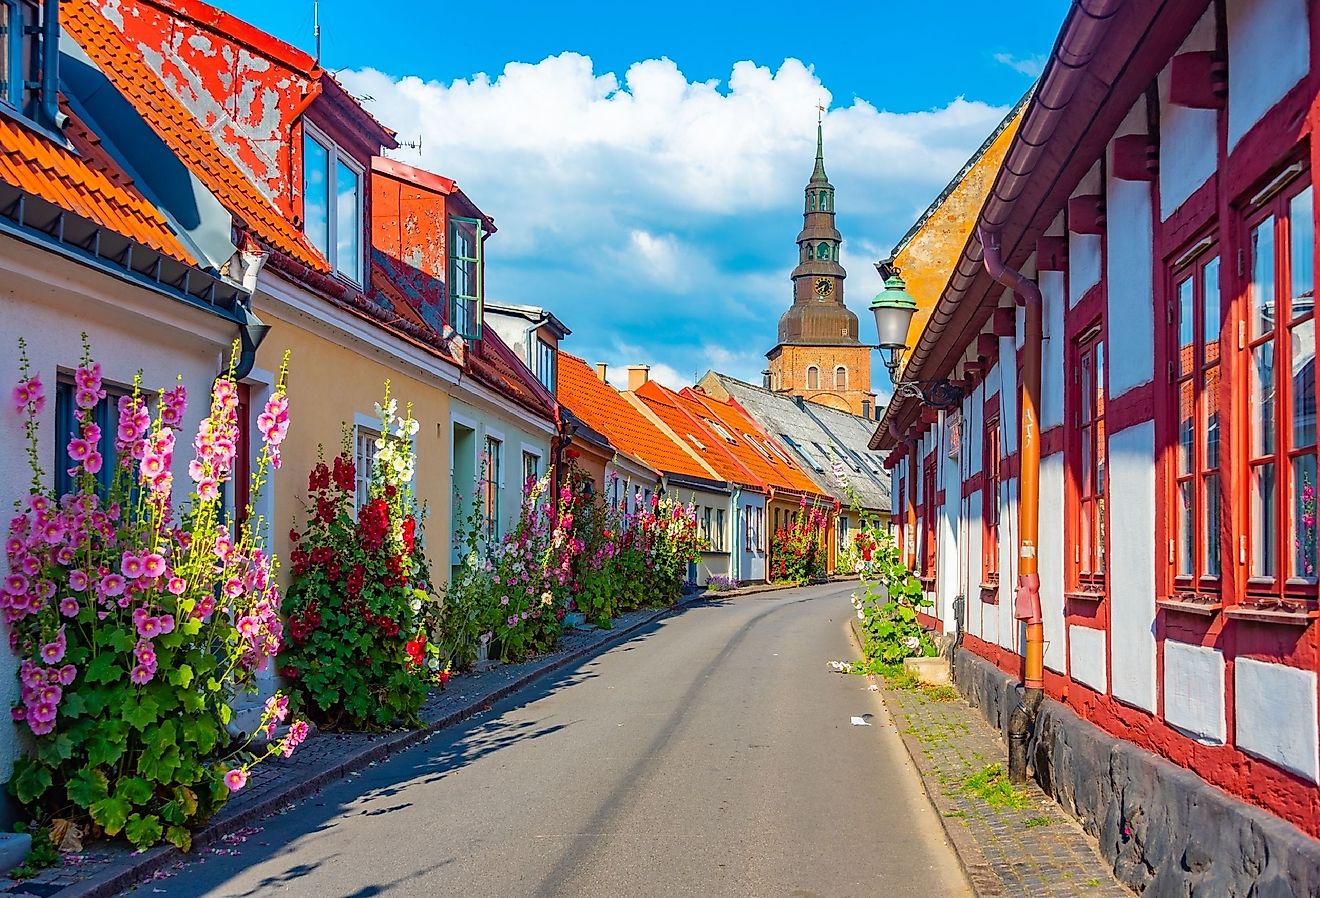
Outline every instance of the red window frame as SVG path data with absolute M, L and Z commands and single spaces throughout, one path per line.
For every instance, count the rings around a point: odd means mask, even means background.
M 936 507 L 936 453 L 933 451 L 926 456 L 923 467 L 922 504 L 922 572 L 924 577 L 931 578 L 936 577 L 936 537 L 935 533 Z
M 1315 607 L 1317 601 L 1316 442 L 1314 266 L 1315 246 L 1314 192 L 1308 170 L 1265 197 L 1258 197 L 1241 215 L 1242 257 L 1239 387 L 1245 414 L 1239 445 L 1243 461 L 1239 471 L 1245 518 L 1241 541 L 1246 568 L 1243 602 L 1254 603 L 1302 600 Z M 1298 373 L 1279 378 L 1279 371 Z M 1268 359 L 1269 375 L 1261 376 Z
M 1195 252 L 1185 253 L 1171 266 L 1166 344 L 1169 354 L 1169 408 L 1173 411 L 1172 451 L 1167 458 L 1168 472 L 1169 588 L 1172 593 L 1218 597 L 1223 581 L 1222 537 L 1227 506 L 1223 499 L 1225 458 L 1224 421 L 1229 399 L 1220 389 L 1225 368 L 1221 344 L 1225 317 L 1222 285 L 1224 276 L 1219 247 L 1209 241 L 1196 244 Z
M 1073 423 L 1068 448 L 1067 530 L 1072 551 L 1067 561 L 1069 587 L 1078 592 L 1103 595 L 1106 590 L 1106 574 L 1108 550 L 1107 505 L 1107 436 L 1105 428 L 1105 403 L 1107 391 L 1106 333 L 1101 317 L 1079 329 L 1069 345 L 1070 365 L 1073 375 L 1068 384 L 1067 411 Z
M 989 585 L 999 583 L 1000 545 L 1000 494 L 1002 451 L 1000 437 L 1001 423 L 999 393 L 985 401 L 983 420 L 983 449 L 982 453 L 983 469 L 982 494 L 982 583 Z

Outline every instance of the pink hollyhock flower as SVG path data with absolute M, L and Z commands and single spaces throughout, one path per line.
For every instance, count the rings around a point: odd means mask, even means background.
M 125 552 L 121 558 L 121 571 L 126 578 L 133 580 L 141 578 L 145 572 L 145 566 L 141 557 L 133 553 Z
M 4 579 L 4 591 L 9 594 L 14 596 L 25 595 L 29 586 L 29 582 L 23 574 L 17 573 L 11 573 Z
M 289 732 L 280 745 L 280 750 L 283 757 L 290 757 L 296 748 L 306 740 L 309 732 L 308 724 L 304 721 L 297 721 L 291 725 Z
M 260 621 L 255 617 L 251 615 L 245 615 L 238 620 L 237 627 L 239 633 L 245 637 L 250 638 L 258 633 L 260 628 Z
M 204 477 L 197 485 L 197 491 L 199 498 L 205 501 L 214 501 L 218 499 L 220 494 L 219 489 L 219 481 L 213 477 Z
M 39 736 L 47 734 L 53 731 L 54 727 L 54 719 L 43 721 L 36 721 L 29 715 L 28 723 L 29 727 L 34 734 Z
M 69 618 L 73 618 L 77 616 L 80 610 L 80 606 L 77 600 L 72 597 L 65 597 L 59 604 L 59 610 L 62 615 Z
M 77 462 L 84 462 L 94 450 L 93 445 L 87 440 L 79 437 L 75 437 L 68 442 L 67 451 L 70 459 Z
M 27 709 L 23 706 L 16 706 L 11 709 L 11 717 L 16 722 L 22 722 L 26 720 L 27 716 Z
M 26 687 L 33 689 L 39 688 L 45 681 L 43 669 L 31 662 L 25 660 L 20 669 L 20 681 Z
M 42 645 L 40 649 L 40 654 L 43 661 L 48 664 L 56 664 L 63 660 L 67 645 L 63 627 L 61 627 L 56 637 L 52 642 Z
M 77 388 L 75 391 L 75 402 L 78 408 L 86 410 L 94 408 L 105 394 L 102 392 L 84 388 Z
M 230 598 L 236 598 L 243 594 L 244 588 L 242 580 L 235 576 L 228 579 L 223 588 L 224 594 Z
M 136 628 L 140 636 L 149 639 L 154 638 L 162 633 L 160 619 L 154 616 L 147 615 L 136 622 Z
M 139 664 L 132 669 L 130 673 L 130 679 L 134 684 L 143 685 L 151 681 L 154 676 L 155 671 L 146 665 Z
M 236 792 L 243 788 L 246 784 L 248 779 L 248 772 L 240 767 L 229 771 L 224 776 L 224 783 L 231 793 Z
M 267 699 L 264 709 L 264 715 L 270 717 L 276 722 L 282 722 L 287 718 L 289 701 L 287 696 L 276 694 Z
M 57 712 L 57 708 L 55 704 L 47 702 L 40 702 L 30 706 L 28 716 L 29 722 L 47 723 L 55 720 Z
M 69 577 L 69 585 L 72 590 L 77 591 L 85 591 L 89 583 L 89 579 L 86 573 L 78 568 L 70 572 Z
M 208 595 L 198 601 L 192 613 L 195 618 L 203 619 L 209 616 L 213 613 L 215 605 L 215 601 L 212 596 Z
M 152 552 L 141 558 L 144 569 L 144 576 L 151 578 L 161 577 L 166 571 L 166 562 L 161 554 Z
M 161 635 L 170 634 L 175 628 L 175 621 L 173 616 L 169 614 L 162 614 L 157 617 L 157 621 Z
M 167 587 L 168 591 L 174 595 L 182 595 L 186 590 L 187 586 L 186 582 L 182 577 L 174 576 L 168 579 Z
M 106 596 L 119 596 L 123 594 L 125 589 L 125 582 L 123 577 L 118 574 L 110 573 L 101 578 L 100 585 L 100 591 Z
M 152 452 L 148 452 L 144 456 L 140 464 L 140 470 L 143 477 L 148 480 L 152 480 L 166 471 L 167 465 L 166 461 L 162 455 Z
M 58 669 L 58 681 L 61 685 L 66 686 L 71 685 L 75 678 L 77 670 L 75 666 L 71 664 L 67 664 Z
M 67 545 L 58 549 L 55 556 L 56 562 L 62 566 L 67 566 L 74 562 L 76 553 L 73 547 Z
M 41 560 L 34 555 L 23 556 L 20 562 L 20 566 L 23 573 L 30 577 L 35 577 L 40 573 L 42 565 Z
M 103 459 L 100 453 L 95 451 L 90 453 L 84 463 L 84 467 L 87 472 L 94 475 L 101 471 L 103 464 Z
M 48 703 L 57 706 L 62 698 L 62 690 L 58 685 L 48 684 L 37 691 L 38 703 Z
M 138 663 L 148 667 L 156 667 L 157 660 L 153 644 L 145 640 L 140 640 L 134 647 L 134 656 Z

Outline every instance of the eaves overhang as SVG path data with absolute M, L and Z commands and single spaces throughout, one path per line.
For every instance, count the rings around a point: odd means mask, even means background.
M 969 345 L 984 328 L 1005 289 L 986 273 L 978 232 L 987 230 L 999 233 L 1005 263 L 1020 270 L 1034 253 L 1036 243 L 1065 204 L 1075 186 L 1094 163 L 1134 103 L 1159 74 L 1208 6 L 1208 2 L 1097 0 L 1079 0 L 1073 4 L 1002 165 L 948 281 L 901 373 L 906 380 L 931 380 L 949 376 Z M 887 407 L 870 442 L 871 450 L 894 450 L 921 415 L 920 402 L 897 396 Z

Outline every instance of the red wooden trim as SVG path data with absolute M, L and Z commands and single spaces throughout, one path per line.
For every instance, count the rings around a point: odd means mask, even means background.
M 1064 427 L 1060 424 L 1042 431 L 1041 436 L 1041 457 L 1047 457 L 1063 451 L 1064 445 Z
M 1227 162 L 1221 169 L 1224 174 L 1228 196 L 1233 199 L 1241 198 L 1278 166 L 1291 149 L 1314 131 L 1320 110 L 1315 100 L 1320 88 L 1320 70 L 1313 66 L 1311 74 L 1296 85 L 1242 137 L 1228 155 Z
M 933 408 L 925 407 L 921 413 L 921 420 L 923 424 L 929 426 L 937 423 L 939 419 L 939 411 Z
M 980 333 L 977 338 L 976 349 L 977 357 L 993 361 L 998 358 L 999 352 L 999 339 L 994 334 L 988 333 Z
M 966 499 L 982 490 L 984 482 L 984 472 L 978 471 L 962 483 L 962 498 Z
M 1176 260 L 1195 243 L 1195 238 L 1215 220 L 1217 213 L 1219 175 L 1215 174 L 1209 178 L 1163 222 L 1156 224 L 1154 258 L 1158 264 L 1161 259 L 1171 263 Z
M 1157 147 L 1148 134 L 1127 134 L 1114 139 L 1112 147 L 1111 172 L 1115 178 L 1128 181 L 1153 181 L 1158 171 Z
M 1037 241 L 1037 271 L 1066 271 L 1068 262 L 1068 242 L 1066 236 L 1042 236 Z
M 1171 103 L 1188 108 L 1203 109 L 1218 109 L 1224 107 L 1227 93 L 1227 66 L 1215 51 L 1196 51 L 1176 55 L 1171 59 L 1169 85 L 1169 99 Z
M 933 631 L 937 633 L 943 633 L 943 626 L 941 621 L 937 618 L 924 612 L 918 611 L 917 618 L 919 625 L 924 629 Z
M 1106 433 L 1110 436 L 1132 426 L 1152 420 L 1155 415 L 1154 384 L 1149 382 L 1129 390 L 1119 397 L 1107 401 L 1105 412 Z
M 1000 307 L 995 309 L 992 318 L 992 333 L 997 337 L 1015 337 L 1017 333 L 1016 307 Z
M 1068 202 L 1068 213 L 1067 220 L 1069 231 L 1077 234 L 1098 236 L 1104 234 L 1105 220 L 1104 200 L 1102 194 L 1087 194 L 1071 197 Z
M 1001 482 L 1008 480 L 1015 479 L 1019 476 L 1020 468 L 1020 458 L 1019 454 L 1015 452 L 1001 460 L 1000 473 Z
M 1066 314 L 1066 323 L 1067 339 L 1071 343 L 1083 332 L 1102 319 L 1106 311 L 1106 300 L 1105 279 L 1102 273 L 1101 280 L 1090 288 Z
M 946 489 L 939 489 L 936 494 L 936 506 L 943 506 L 946 502 Z

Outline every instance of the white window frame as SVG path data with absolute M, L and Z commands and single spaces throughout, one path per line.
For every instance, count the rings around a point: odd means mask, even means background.
M 375 443 L 381 436 L 380 432 L 374 427 L 355 421 L 354 432 L 354 454 L 355 476 L 354 507 L 355 511 L 360 510 L 369 499 L 369 484 L 377 450 Z
M 488 540 L 495 542 L 503 538 L 505 530 L 503 523 L 503 508 L 507 475 L 507 460 L 505 453 L 507 442 L 502 432 L 487 430 L 483 435 L 479 450 L 487 457 L 487 466 L 485 475 L 482 480 L 483 502 L 487 504 L 488 517 L 486 535 Z M 498 444 L 499 450 L 498 479 L 492 479 L 490 470 L 492 466 L 489 452 L 492 442 Z M 489 507 L 491 498 L 487 491 L 494 485 L 493 508 Z
M 304 205 L 303 226 L 305 235 L 306 221 L 305 206 L 306 202 L 307 164 L 305 146 L 308 139 L 314 140 L 327 151 L 326 195 L 327 237 L 327 246 L 324 253 L 334 275 L 357 286 L 365 285 L 366 256 L 365 195 L 367 188 L 365 169 L 357 161 L 342 150 L 337 143 L 312 123 L 304 121 L 303 174 L 302 184 Z M 340 267 L 338 256 L 338 235 L 339 227 L 336 182 L 339 162 L 343 163 L 358 176 L 356 212 L 359 227 L 357 263 L 358 277 L 354 278 Z

